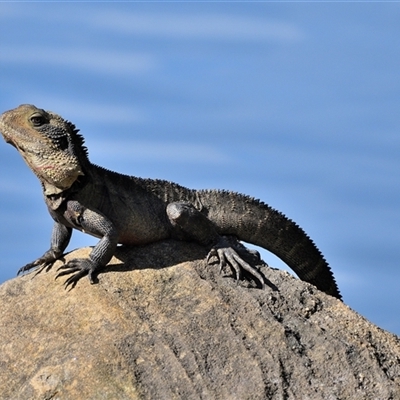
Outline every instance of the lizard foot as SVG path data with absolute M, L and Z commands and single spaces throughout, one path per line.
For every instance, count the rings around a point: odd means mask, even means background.
M 64 283 L 66 290 L 70 285 L 70 289 L 73 289 L 77 283 L 83 276 L 87 275 L 91 284 L 95 283 L 94 273 L 97 267 L 92 260 L 88 259 L 71 259 L 68 263 L 63 265 L 56 270 L 58 271 L 63 270 L 58 273 L 55 279 L 62 276 L 74 273 Z
M 242 270 L 246 271 L 260 282 L 262 289 L 265 289 L 265 284 L 264 279 L 257 269 L 245 261 L 238 253 L 242 254 L 246 252 L 257 259 L 260 260 L 259 252 L 246 249 L 241 243 L 234 239 L 235 243 L 231 240 L 223 236 L 218 243 L 210 250 L 206 260 L 209 265 L 215 263 L 211 261 L 212 258 L 216 258 L 219 265 L 220 272 L 226 265 L 235 270 L 237 283 L 242 277 Z
M 56 260 L 59 259 L 61 254 L 55 252 L 49 249 L 43 256 L 32 262 L 27 264 L 19 269 L 17 273 L 17 276 L 33 269 L 35 270 L 35 275 L 34 273 L 33 278 L 44 270 L 47 272 L 50 270 Z
M 17 276 L 21 274 L 23 275 L 25 273 L 33 269 L 34 269 L 35 273 L 33 277 L 40 273 L 44 270 L 49 271 L 53 265 L 54 261 L 50 262 L 38 262 L 38 260 L 34 261 L 34 262 L 27 264 L 19 269 L 17 273 Z

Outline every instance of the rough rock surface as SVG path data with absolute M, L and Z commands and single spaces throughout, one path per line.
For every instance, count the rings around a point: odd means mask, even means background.
M 72 291 L 63 290 L 62 279 L 54 280 L 56 267 L 35 277 L 31 274 L 11 280 L 0 286 L 0 399 L 304 399 L 400 399 L 400 343 L 399 338 L 373 325 L 339 301 L 318 291 L 310 285 L 292 277 L 288 273 L 263 267 L 262 271 L 270 282 L 266 290 L 236 284 L 234 280 L 205 265 L 206 250 L 198 245 L 168 241 L 132 249 L 120 248 L 108 267 L 99 277 L 99 284 L 91 285 L 83 278 Z M 66 259 L 87 256 L 90 249 L 82 249 L 69 254 Z

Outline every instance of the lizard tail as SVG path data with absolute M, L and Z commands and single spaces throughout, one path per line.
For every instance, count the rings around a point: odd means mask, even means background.
M 209 219 L 216 224 L 219 235 L 233 235 L 244 241 L 261 247 L 273 253 L 283 261 L 297 274 L 299 278 L 314 285 L 320 290 L 337 298 L 341 298 L 335 279 L 329 266 L 322 254 L 311 239 L 298 225 L 281 213 L 256 199 L 243 195 L 225 191 L 199 191 L 199 198 Z

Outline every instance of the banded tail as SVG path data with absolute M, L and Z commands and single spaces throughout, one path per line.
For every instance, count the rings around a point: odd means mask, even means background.
M 226 191 L 205 191 L 198 191 L 199 199 L 208 213 L 208 217 L 217 227 L 219 234 L 224 235 L 234 235 L 239 239 L 261 247 L 273 253 L 283 261 L 297 274 L 299 278 L 314 285 L 320 290 L 339 299 L 341 296 L 331 269 L 320 251 L 306 233 L 295 223 L 278 211 L 258 200 L 247 196 Z

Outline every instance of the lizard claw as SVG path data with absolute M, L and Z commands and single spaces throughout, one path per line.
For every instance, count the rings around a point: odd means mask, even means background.
M 33 278 L 35 277 L 44 270 L 45 270 L 46 274 L 51 269 L 54 263 L 55 262 L 48 262 L 46 263 L 41 264 L 43 265 L 38 266 L 36 270 L 34 276 L 33 274 Z
M 208 254 L 206 260 L 207 264 L 212 264 L 210 260 L 212 259 L 210 258 L 216 257 L 219 263 L 219 272 L 221 273 L 227 263 L 226 264 L 226 259 L 223 254 L 218 251 L 221 249 L 212 248 Z
M 73 274 L 64 283 L 65 289 L 73 289 L 77 283 L 83 276 L 88 275 L 90 283 L 94 284 L 94 276 L 93 276 L 96 266 L 91 260 L 87 259 L 71 259 L 68 263 L 61 266 L 56 271 L 60 271 L 55 278 L 56 279 L 62 276 Z
M 30 270 L 35 268 L 40 269 L 39 273 L 43 268 L 41 267 L 45 264 L 41 264 L 37 262 L 39 260 L 34 261 L 34 262 L 27 264 L 19 269 L 17 272 L 17 276 L 19 276 L 21 273 L 22 275 L 26 272 L 30 271 Z
M 213 256 L 217 258 L 219 264 L 219 268 L 220 274 L 224 268 L 227 264 L 235 270 L 236 278 L 237 283 L 241 278 L 240 260 L 242 261 L 235 251 L 231 248 L 221 248 L 215 249 L 214 247 L 214 251 L 211 257 L 207 257 L 207 261 L 210 265 L 210 258 Z
M 33 269 L 35 270 L 35 275 L 34 273 L 33 278 L 44 270 L 47 272 L 51 269 L 55 261 L 61 257 L 61 253 L 57 253 L 52 250 L 48 250 L 43 256 L 32 262 L 20 268 L 17 273 L 17 276 Z
M 228 242 L 227 238 L 221 238 L 217 245 L 211 249 L 207 256 L 206 260 L 208 264 L 212 264 L 211 259 L 216 258 L 219 265 L 220 272 L 228 264 L 231 268 L 235 270 L 236 278 L 237 283 L 242 277 L 242 269 L 248 272 L 255 278 L 259 281 L 263 289 L 265 288 L 265 283 L 263 278 L 256 268 L 252 266 L 242 259 L 237 252 L 234 245 Z M 242 253 L 244 247 L 239 243 L 237 243 L 239 249 Z M 252 255 L 255 256 L 260 253 L 255 254 L 250 250 L 245 249 Z

